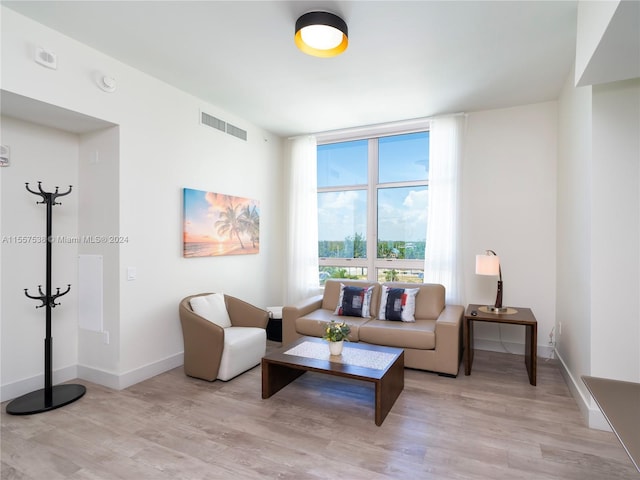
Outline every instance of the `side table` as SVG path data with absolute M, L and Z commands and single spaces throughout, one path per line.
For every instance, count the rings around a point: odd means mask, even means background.
M 267 339 L 278 342 L 282 342 L 282 306 L 273 306 L 271 307 L 266 307 L 267 312 L 268 310 L 269 318 L 268 323 L 266 329 Z
M 484 305 L 470 304 L 465 311 L 463 330 L 464 352 L 465 375 L 470 375 L 473 361 L 473 322 L 478 321 L 509 324 L 524 325 L 526 330 L 525 351 L 525 363 L 531 385 L 536 385 L 537 362 L 537 321 L 530 308 L 518 307 L 511 307 L 507 313 L 498 313 L 498 314 L 483 312 Z M 475 315 L 471 314 L 475 311 Z

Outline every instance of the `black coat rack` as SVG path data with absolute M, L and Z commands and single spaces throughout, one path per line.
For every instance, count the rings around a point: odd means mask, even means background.
M 45 292 L 42 291 L 42 285 L 38 286 L 39 295 L 31 295 L 24 289 L 25 295 L 29 298 L 43 302 L 35 308 L 46 307 L 46 336 L 44 342 L 44 366 L 45 384 L 44 388 L 27 394 L 13 400 L 6 406 L 6 413 L 16 415 L 25 415 L 39 413 L 62 407 L 79 399 L 85 394 L 86 388 L 82 385 L 70 384 L 52 386 L 52 346 L 51 323 L 51 310 L 60 304 L 55 301 L 70 291 L 70 284 L 62 293 L 58 287 L 55 294 L 51 294 L 51 255 L 53 239 L 52 234 L 52 207 L 59 204 L 55 199 L 69 194 L 72 189 L 71 185 L 65 193 L 59 193 L 57 185 L 54 192 L 47 192 L 42 189 L 41 182 L 38 182 L 38 191 L 30 189 L 28 182 L 25 187 L 29 192 L 42 197 L 42 201 L 37 202 L 37 204 L 47 204 L 47 216 L 46 233 L 47 237 L 46 248 L 46 281 Z

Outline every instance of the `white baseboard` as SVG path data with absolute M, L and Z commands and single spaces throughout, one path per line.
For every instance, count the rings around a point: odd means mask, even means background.
M 85 366 L 78 366 L 78 378 L 110 388 L 117 390 L 121 390 L 135 384 L 153 377 L 164 372 L 183 365 L 184 361 L 184 353 L 179 353 L 121 374 L 117 374 L 91 367 Z
M 180 353 L 165 358 L 158 361 L 124 373 L 119 378 L 119 389 L 123 389 L 140 382 L 148 379 L 184 364 L 184 353 Z
M 53 372 L 52 380 L 54 385 L 76 379 L 84 380 L 117 390 L 121 390 L 169 370 L 184 365 L 184 353 L 179 353 L 150 364 L 119 374 L 88 366 L 76 365 L 58 370 Z M 44 388 L 44 374 L 0 386 L 0 401 L 2 402 L 13 399 L 28 393 Z
M 42 374 L 7 384 L 0 386 L 0 402 L 4 402 L 44 388 L 44 372 Z M 77 365 L 71 366 L 56 370 L 52 372 L 52 381 L 53 385 L 60 383 L 65 382 L 79 378 Z
M 576 402 L 581 414 L 589 428 L 607 431 L 613 431 L 602 413 L 590 396 L 585 396 L 582 391 L 577 382 L 580 381 L 573 376 L 569 370 L 563 358 L 557 352 L 555 352 L 560 364 L 560 369 L 564 379 L 570 391 Z
M 118 374 L 87 366 L 79 365 L 78 368 L 78 378 L 109 388 L 116 390 L 120 390 L 119 385 L 120 385 L 119 376 Z

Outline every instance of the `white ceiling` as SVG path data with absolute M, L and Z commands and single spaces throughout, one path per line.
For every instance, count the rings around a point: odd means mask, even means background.
M 285 136 L 410 119 L 448 113 L 506 107 L 556 99 L 575 59 L 577 1 L 240 1 L 1 1 L 4 5 L 16 11 L 270 131 Z M 342 16 L 349 26 L 349 47 L 343 55 L 332 59 L 313 58 L 298 51 L 293 42 L 295 19 L 309 10 L 329 10 Z

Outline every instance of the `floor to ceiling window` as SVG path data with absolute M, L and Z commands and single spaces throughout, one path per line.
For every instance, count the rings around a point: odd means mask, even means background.
M 317 157 L 318 190 L 319 277 L 321 285 L 328 278 L 353 278 L 385 281 L 422 282 L 424 263 L 428 205 L 429 131 L 414 132 L 318 144 Z

